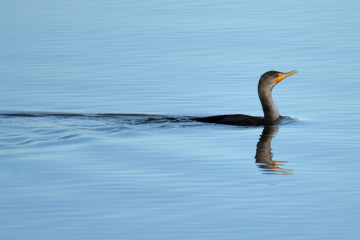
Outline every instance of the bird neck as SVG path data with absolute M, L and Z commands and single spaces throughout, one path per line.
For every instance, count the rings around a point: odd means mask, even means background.
M 273 101 L 272 94 L 272 89 L 260 89 L 259 87 L 258 92 L 259 96 L 262 106 L 264 114 L 265 119 L 269 120 L 270 121 L 274 121 L 278 119 L 280 115 L 279 116 L 279 112 L 276 106 Z

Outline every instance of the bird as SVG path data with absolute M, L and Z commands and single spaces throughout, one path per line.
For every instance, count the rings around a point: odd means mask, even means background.
M 280 118 L 279 112 L 273 100 L 272 95 L 272 90 L 274 86 L 284 79 L 298 72 L 295 70 L 285 73 L 277 71 L 272 70 L 264 73 L 261 77 L 258 84 L 258 93 L 264 114 L 264 117 L 258 116 L 253 116 L 241 114 L 221 115 L 210 116 L 204 117 L 194 117 L 192 120 L 200 122 L 209 123 L 225 124 L 229 125 L 246 126 L 263 126 L 269 124 L 274 124 L 278 122 Z

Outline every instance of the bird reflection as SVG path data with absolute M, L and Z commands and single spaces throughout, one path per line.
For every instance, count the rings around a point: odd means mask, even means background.
M 274 125 L 266 125 L 262 133 L 258 143 L 257 146 L 255 158 L 259 168 L 263 171 L 264 174 L 269 174 L 286 175 L 293 174 L 291 169 L 287 169 L 283 168 L 284 163 L 287 163 L 287 161 L 281 161 L 273 160 L 272 158 L 273 156 L 271 150 L 271 142 L 279 130 L 279 127 Z

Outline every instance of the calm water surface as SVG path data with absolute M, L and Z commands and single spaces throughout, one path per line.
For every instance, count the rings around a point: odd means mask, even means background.
M 154 1 L 146 3 L 142 1 L 18 1 L 0 2 L 0 103 L 0 239 L 358 239 L 360 232 L 359 124 L 360 54 L 360 4 L 353 1 L 304 2 L 272 1 Z M 190 121 L 185 117 L 239 113 L 261 116 L 261 106 L 257 96 L 257 83 L 262 73 L 271 69 L 286 72 L 294 69 L 299 72 L 274 87 L 273 96 L 281 114 L 296 119 L 268 128 L 259 127 L 251 128 L 205 124 Z

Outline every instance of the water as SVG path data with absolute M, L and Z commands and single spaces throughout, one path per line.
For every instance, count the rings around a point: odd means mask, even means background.
M 0 100 L 0 190 L 0 239 L 359 239 L 360 194 L 358 173 L 359 165 L 359 91 L 360 87 L 359 4 L 353 1 L 301 2 L 275 1 L 151 1 L 108 1 L 13 1 L 0 3 L 0 67 L 1 77 Z M 299 73 L 284 80 L 274 88 L 273 95 L 281 114 L 297 119 L 268 129 L 205 124 L 188 121 L 185 116 L 202 116 L 237 113 L 262 115 L 256 89 L 259 76 L 268 70 L 289 71 L 296 69 Z

